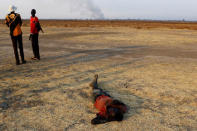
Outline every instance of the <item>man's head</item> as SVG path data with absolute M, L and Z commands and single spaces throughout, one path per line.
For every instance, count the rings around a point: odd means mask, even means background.
M 123 119 L 123 114 L 120 110 L 120 109 L 112 107 L 108 107 L 107 109 L 108 115 L 108 120 L 111 121 L 122 121 Z
M 11 13 L 16 11 L 17 9 L 17 7 L 13 5 L 10 5 L 8 11 Z
M 35 9 L 32 9 L 31 14 L 34 18 L 35 17 L 36 11 Z

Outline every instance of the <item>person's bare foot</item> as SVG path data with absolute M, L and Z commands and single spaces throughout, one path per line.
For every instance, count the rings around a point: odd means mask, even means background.
M 35 57 L 30 58 L 33 60 L 39 60 Z
M 97 74 L 94 76 L 96 81 L 98 78 L 98 74 Z
M 97 73 L 94 77 L 94 79 L 89 85 L 92 87 L 96 87 L 97 85 L 98 75 Z

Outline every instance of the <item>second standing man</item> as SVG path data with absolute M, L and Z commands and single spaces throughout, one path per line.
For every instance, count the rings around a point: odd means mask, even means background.
M 31 14 L 32 15 L 30 21 L 31 30 L 30 31 L 30 38 L 32 42 L 32 46 L 34 57 L 31 58 L 34 60 L 40 60 L 39 45 L 38 36 L 39 38 L 39 31 L 42 30 L 40 26 L 40 24 L 38 18 L 34 15 L 36 14 L 36 10 L 34 9 L 32 9 Z

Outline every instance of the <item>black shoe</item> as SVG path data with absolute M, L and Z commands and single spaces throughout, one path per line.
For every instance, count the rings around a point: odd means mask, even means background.
M 24 60 L 23 59 L 22 64 L 26 64 L 26 60 Z
M 16 65 L 20 65 L 20 62 L 16 62 Z

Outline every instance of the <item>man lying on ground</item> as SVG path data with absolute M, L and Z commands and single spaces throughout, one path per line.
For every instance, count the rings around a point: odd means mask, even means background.
M 97 81 L 98 79 L 98 75 L 95 75 L 95 77 L 93 81 L 91 82 L 90 86 L 91 86 L 93 90 L 94 102 L 95 102 L 94 105 L 99 111 L 97 114 L 96 118 L 95 118 L 90 122 L 93 124 L 100 124 L 112 121 L 122 121 L 123 119 L 123 114 L 126 113 L 127 109 L 126 105 L 118 100 L 113 99 L 110 95 L 105 92 L 100 88 L 99 89 Z

